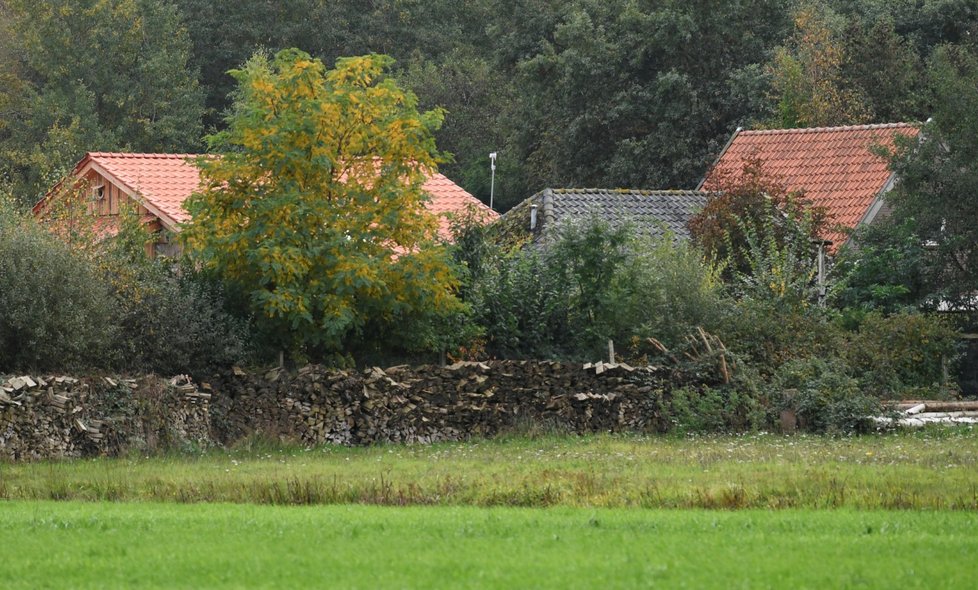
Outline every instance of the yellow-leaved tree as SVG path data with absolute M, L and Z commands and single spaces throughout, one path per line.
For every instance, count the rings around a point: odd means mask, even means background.
M 258 54 L 233 73 L 239 84 L 226 130 L 208 138 L 214 155 L 199 159 L 203 187 L 187 203 L 193 220 L 182 234 L 189 255 L 246 294 L 259 327 L 271 343 L 295 355 L 316 357 L 347 351 L 350 343 L 379 334 L 399 348 L 420 350 L 444 347 L 437 330 L 417 329 L 419 323 L 430 326 L 465 309 L 454 293 L 458 283 L 445 249 L 435 243 L 436 220 L 426 209 L 423 181 L 441 159 L 432 136 L 444 117 L 440 110 L 419 113 L 415 96 L 401 89 L 384 73 L 393 60 L 381 55 L 341 58 L 332 71 L 300 50 L 288 49 L 273 58 Z

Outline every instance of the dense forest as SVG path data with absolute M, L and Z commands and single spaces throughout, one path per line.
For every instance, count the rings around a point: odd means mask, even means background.
M 489 195 L 488 152 L 499 152 L 496 207 L 504 210 L 544 186 L 693 188 L 735 127 L 796 127 L 872 122 L 921 121 L 935 115 L 935 94 L 943 72 L 978 53 L 978 3 L 973 0 L 740 0 L 725 2 L 699 0 L 243 0 L 227 3 L 199 0 L 0 0 L 0 161 L 3 183 L 26 204 L 32 202 L 88 150 L 121 150 L 197 152 L 207 149 L 203 136 L 223 127 L 235 82 L 227 71 L 241 66 L 253 53 L 297 46 L 331 65 L 340 56 L 380 53 L 394 57 L 397 81 L 418 96 L 421 108 L 444 107 L 448 114 L 437 138 L 440 149 L 453 155 L 442 171 L 485 201 Z

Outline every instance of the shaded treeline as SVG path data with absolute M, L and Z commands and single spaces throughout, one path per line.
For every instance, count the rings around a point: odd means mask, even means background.
M 719 3 L 702 0 L 371 0 L 243 0 L 227 4 L 201 0 L 0 0 L 0 156 L 3 178 L 24 203 L 30 203 L 87 150 L 200 151 L 205 130 L 221 129 L 235 81 L 225 72 L 240 65 L 256 51 L 298 47 L 332 64 L 337 57 L 375 52 L 395 57 L 399 81 L 418 95 L 422 109 L 443 105 L 449 112 L 438 138 L 440 148 L 455 155 L 442 171 L 478 196 L 489 200 L 488 152 L 500 152 L 495 202 L 504 209 L 546 185 L 692 188 L 736 126 L 801 126 L 925 119 L 933 113 L 929 75 L 935 50 L 948 43 L 973 54 L 978 33 L 978 6 L 971 0 L 838 0 L 834 1 L 746 0 Z

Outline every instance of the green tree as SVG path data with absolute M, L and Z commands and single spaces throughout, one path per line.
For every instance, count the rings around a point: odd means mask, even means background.
M 210 137 L 212 148 L 224 154 L 199 160 L 204 188 L 187 204 L 194 220 L 183 233 L 190 255 L 248 294 L 251 305 L 267 335 L 294 354 L 318 355 L 344 351 L 368 326 L 375 335 L 377 323 L 387 326 L 387 337 L 394 341 L 418 317 L 447 316 L 463 309 L 453 292 L 457 282 L 444 247 L 433 245 L 436 221 L 425 209 L 424 179 L 439 160 L 432 134 L 443 118 L 440 110 L 418 113 L 415 96 L 400 89 L 385 73 L 392 59 L 376 55 L 339 59 L 334 70 L 327 71 L 322 62 L 298 50 L 284 50 L 271 60 L 259 53 L 233 75 L 240 81 L 226 131 Z M 428 338 L 417 346 L 436 342 Z
M 488 9 L 487 2 L 480 0 L 241 0 L 217 3 L 212 0 L 174 0 L 185 16 L 193 43 L 194 65 L 200 69 L 200 82 L 207 92 L 207 124 L 218 128 L 236 81 L 226 73 L 247 60 L 255 51 L 262 49 L 272 53 L 290 47 L 298 47 L 329 64 L 341 56 L 374 53 L 390 55 L 401 63 L 413 59 L 441 61 L 442 57 L 456 50 L 476 46 L 486 49 L 484 30 Z
M 0 157 L 4 161 L 1 171 L 23 201 L 32 202 L 55 182 L 87 150 L 191 151 L 200 141 L 203 96 L 189 67 L 190 40 L 175 7 L 165 0 L 53 0 L 45 3 L 28 0 L 4 0 L 5 34 L 0 41 L 0 55 L 6 58 L 0 66 L 0 78 L 6 82 L 0 89 Z
M 922 102 L 924 71 L 922 61 L 909 41 L 897 33 L 892 18 L 886 17 L 864 26 L 857 20 L 852 20 L 843 33 L 845 59 L 840 68 L 840 75 L 858 90 L 858 94 L 865 98 L 865 106 L 872 120 L 880 122 L 915 121 L 925 119 L 928 114 L 924 112 Z
M 788 24 L 784 3 L 752 0 L 745 2 L 594 0 L 555 3 L 536 0 L 497 3 L 499 14 L 491 30 L 498 35 L 497 57 L 502 68 L 512 71 L 518 93 L 512 109 L 501 119 L 510 156 L 521 164 L 520 188 L 506 189 L 519 199 L 546 186 L 591 186 L 651 188 L 672 188 L 696 185 L 711 157 L 735 127 L 754 119 L 756 89 L 764 86 L 764 72 L 753 65 L 767 60 L 768 51 L 781 40 Z
M 490 202 L 489 152 L 500 151 L 498 180 L 510 176 L 516 163 L 501 149 L 504 145 L 504 137 L 498 123 L 501 115 L 509 110 L 515 95 L 515 90 L 507 77 L 497 70 L 488 58 L 474 55 L 469 51 L 457 50 L 439 61 L 419 59 L 413 60 L 397 76 L 399 82 L 419 96 L 420 106 L 426 108 L 441 106 L 446 109 L 445 123 L 437 133 L 438 146 L 453 155 L 453 161 L 441 167 L 441 172 L 452 178 L 486 203 Z M 502 190 L 495 190 L 496 201 L 511 203 L 524 195 L 505 195 Z
M 913 262 L 923 271 L 923 298 L 933 304 L 943 301 L 962 308 L 978 311 L 974 296 L 978 288 L 978 190 L 978 56 L 959 46 L 945 46 L 936 51 L 928 69 L 932 95 L 929 101 L 934 107 L 933 120 L 923 127 L 920 141 L 904 141 L 893 155 L 892 167 L 900 180 L 886 198 L 893 206 L 892 224 L 897 229 L 908 226 L 923 250 Z M 899 242 L 908 231 L 893 231 L 893 239 Z M 907 285 L 908 289 L 919 292 L 913 285 Z
M 768 69 L 772 79 L 772 98 L 777 105 L 775 118 L 771 122 L 772 126 L 784 128 L 831 126 L 867 122 L 871 115 L 864 96 L 843 75 L 843 67 L 847 61 L 845 45 L 835 23 L 834 13 L 816 3 L 802 8 L 794 15 L 795 31 L 784 46 L 778 48 Z

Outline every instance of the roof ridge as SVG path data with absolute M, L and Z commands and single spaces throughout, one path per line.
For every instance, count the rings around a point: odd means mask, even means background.
M 866 124 L 837 126 L 831 127 L 818 127 L 775 129 L 742 130 L 739 134 L 747 135 L 797 134 L 865 130 L 914 128 L 920 123 L 896 122 L 894 123 Z
M 704 193 L 709 192 L 695 189 L 637 189 L 615 188 L 551 188 L 543 190 L 550 190 L 557 194 L 578 193 L 603 193 L 636 194 L 677 194 Z
M 133 158 L 154 159 L 178 159 L 195 158 L 205 154 L 181 153 L 161 153 L 139 152 L 88 152 L 87 155 L 91 157 Z

